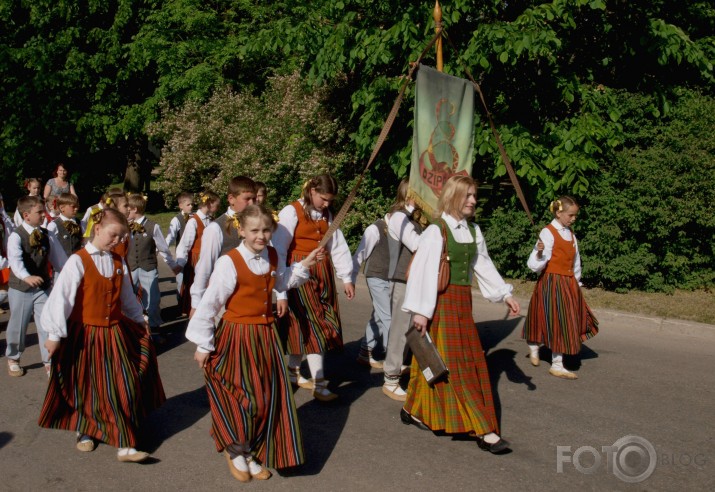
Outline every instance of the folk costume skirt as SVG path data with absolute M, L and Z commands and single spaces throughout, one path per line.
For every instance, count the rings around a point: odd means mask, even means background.
M 180 306 L 179 304 L 180 312 L 189 316 L 191 308 L 191 300 L 190 289 L 194 281 L 195 275 L 195 267 L 198 262 L 198 254 L 193 254 L 192 252 L 190 259 L 184 266 L 183 273 L 182 284 L 180 288 Z
M 118 448 L 136 446 L 138 438 L 138 428 L 143 418 L 151 411 L 157 408 L 166 400 L 158 369 L 157 359 L 152 341 L 142 326 L 125 318 L 119 324 L 108 327 L 94 326 L 68 321 L 68 336 L 61 341 L 58 351 L 52 356 L 50 380 L 39 420 L 41 427 L 76 431 Z
M 296 408 L 283 360 L 281 347 L 274 325 L 252 325 L 232 323 L 222 319 L 215 333 L 215 350 L 210 356 L 205 372 L 205 376 L 212 419 L 211 433 L 219 452 L 234 443 L 245 443 L 251 453 L 267 467 L 280 468 L 295 466 L 304 462 L 304 455 Z
M 543 344 L 554 352 L 569 354 L 576 354 L 580 352 L 582 342 L 595 336 L 598 332 L 598 322 L 585 300 L 577 280 L 572 276 L 565 276 L 552 273 L 544 273 L 538 280 L 531 298 L 528 312 L 523 329 L 522 337 L 531 343 Z
M 433 431 L 441 430 L 447 433 L 466 433 L 473 432 L 479 435 L 498 431 L 498 426 L 486 360 L 472 314 L 471 286 L 449 285 L 445 292 L 438 295 L 434 316 L 429 326 L 429 333 L 449 371 L 448 377 L 430 386 L 426 381 L 414 357 L 412 364 L 404 408 L 427 425 Z
M 342 349 L 343 345 L 341 323 L 334 276 L 333 263 L 327 254 L 324 259 L 310 268 L 310 279 L 304 284 L 297 288 L 288 290 L 288 300 L 289 306 L 287 319 L 288 331 L 286 353 L 291 354 L 302 354 L 321 353 L 334 349 Z M 290 263 L 303 260 L 307 255 L 294 252 Z

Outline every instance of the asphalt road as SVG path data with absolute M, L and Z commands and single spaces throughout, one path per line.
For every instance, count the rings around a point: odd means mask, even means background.
M 548 375 L 549 354 L 543 350 L 541 367 L 531 367 L 520 331 L 523 318 L 507 319 L 505 306 L 488 303 L 475 294 L 475 316 L 487 357 L 503 435 L 512 442 L 512 453 L 496 456 L 482 451 L 469 439 L 438 436 L 399 422 L 400 403 L 387 399 L 381 392 L 382 374 L 355 364 L 359 344 L 371 307 L 364 279 L 359 279 L 356 300 L 341 299 L 345 351 L 327 356 L 327 376 L 340 398 L 335 404 L 318 404 L 306 390 L 297 390 L 296 397 L 308 463 L 298 469 L 277 474 L 268 482 L 241 484 L 232 479 L 209 434 L 210 418 L 203 378 L 192 359 L 194 347 L 182 338 L 186 322 L 171 322 L 174 316 L 173 278 L 164 269 L 162 308 L 170 343 L 160 348 L 159 365 L 168 400 L 146 423 L 143 447 L 155 457 L 149 464 L 118 463 L 114 448 L 101 444 L 92 454 L 75 451 L 73 433 L 39 428 L 36 423 L 47 385 L 32 324 L 23 363 L 28 371 L 23 378 L 13 378 L 0 371 L 0 490 L 224 490 L 241 487 L 257 490 L 325 491 L 472 490 L 542 490 L 567 489 L 614 490 L 713 490 L 715 486 L 715 443 L 713 425 L 715 394 L 715 327 L 599 311 L 600 334 L 585 346 L 579 359 L 567 359 L 567 365 L 578 370 L 578 381 L 564 381 Z M 4 355 L 4 326 L 8 315 L 1 315 L 0 349 Z

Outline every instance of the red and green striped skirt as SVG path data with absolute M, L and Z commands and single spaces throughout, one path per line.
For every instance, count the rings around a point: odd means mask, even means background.
M 486 360 L 472 314 L 471 286 L 449 285 L 446 291 L 438 296 L 434 315 L 429 326 L 429 333 L 449 371 L 448 377 L 429 386 L 413 357 L 405 409 L 423 422 L 433 431 L 441 430 L 447 433 L 464 433 L 473 432 L 479 435 L 498 431 L 498 426 Z
M 215 350 L 210 356 L 205 372 L 205 376 L 212 420 L 211 434 L 219 452 L 234 443 L 245 444 L 253 455 L 267 467 L 280 468 L 295 466 L 304 462 L 304 454 L 296 407 L 286 372 L 280 343 L 274 325 L 252 325 L 232 323 L 222 319 L 215 333 Z
M 189 316 L 191 308 L 191 300 L 190 289 L 194 281 L 195 275 L 195 267 L 198 262 L 198 254 L 191 253 L 189 260 L 185 265 L 183 269 L 183 278 L 180 290 L 180 302 L 179 304 L 180 312 Z
M 576 354 L 580 352 L 582 342 L 595 336 L 598 332 L 598 322 L 585 300 L 575 277 L 548 273 L 544 273 L 538 280 L 531 298 L 529 309 L 524 325 L 522 337 L 531 343 L 543 344 L 554 352 L 568 354 Z
M 68 336 L 61 341 L 58 351 L 52 356 L 50 381 L 39 419 L 41 427 L 76 431 L 118 448 L 135 446 L 138 439 L 138 430 L 142 419 L 166 400 L 158 369 L 156 354 L 150 338 L 143 327 L 127 319 L 123 319 L 119 324 L 109 327 L 94 326 L 68 321 Z
M 289 307 L 286 323 L 288 325 L 287 354 L 300 354 L 321 353 L 334 349 L 342 349 L 343 345 L 341 324 L 332 262 L 329 255 L 310 268 L 310 279 L 304 284 L 297 288 L 288 290 L 288 299 Z M 303 260 L 307 255 L 294 252 L 290 263 Z

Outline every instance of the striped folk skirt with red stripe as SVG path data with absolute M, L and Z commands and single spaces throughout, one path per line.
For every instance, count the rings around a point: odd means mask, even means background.
M 199 255 L 192 253 L 183 270 L 183 277 L 182 284 L 180 288 L 180 299 L 179 306 L 181 314 L 189 315 L 191 308 L 191 300 L 190 289 L 194 281 L 195 275 L 195 267 L 198 262 Z
M 150 411 L 157 408 L 166 400 L 158 369 L 156 354 L 151 340 L 143 327 L 125 318 L 119 324 L 109 327 L 99 327 L 68 321 L 68 336 L 61 341 L 58 351 L 52 356 L 50 381 L 39 419 L 40 427 L 78 431 L 117 448 L 137 446 L 139 424 Z
M 295 466 L 304 462 L 304 455 L 295 402 L 287 377 L 280 344 L 274 325 L 249 325 L 232 323 L 222 319 L 215 333 L 215 350 L 210 356 L 205 372 L 205 376 L 212 419 L 211 433 L 219 452 L 234 443 L 246 444 L 251 453 L 267 467 L 280 468 Z
M 426 381 L 415 359 L 413 358 L 405 408 L 408 412 L 418 418 L 434 431 L 441 430 L 447 433 L 464 433 L 473 432 L 479 435 L 499 431 L 486 361 L 472 314 L 471 286 L 449 285 L 446 291 L 438 296 L 434 315 L 429 325 L 429 333 L 449 371 L 448 377 L 430 386 Z
M 598 322 L 585 300 L 575 277 L 571 276 L 565 276 L 552 273 L 544 273 L 538 280 L 531 298 L 528 312 L 523 329 L 522 337 L 531 343 L 543 344 L 554 352 L 568 354 L 579 354 L 582 342 L 595 336 L 598 332 Z
M 287 348 L 286 353 L 291 354 L 302 354 L 321 353 L 334 349 L 342 349 L 343 345 L 341 324 L 332 262 L 328 254 L 323 260 L 318 262 L 310 268 L 310 279 L 304 284 L 297 288 L 288 290 L 289 309 L 286 323 L 288 327 Z M 291 262 L 301 261 L 307 256 L 299 253 L 294 253 Z

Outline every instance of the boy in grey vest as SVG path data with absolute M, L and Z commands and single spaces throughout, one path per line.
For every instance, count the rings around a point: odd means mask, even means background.
M 162 321 L 160 314 L 160 297 L 158 267 L 157 252 L 176 275 L 181 271 L 181 267 L 177 265 L 166 243 L 159 225 L 145 217 L 146 199 L 142 194 L 132 194 L 127 198 L 128 202 L 130 233 L 130 241 L 128 253 L 126 258 L 136 292 L 141 288 L 141 301 L 149 319 L 149 324 L 153 334 L 157 334 Z
M 75 219 L 78 210 L 79 204 L 77 197 L 69 193 L 63 193 L 57 199 L 57 206 L 60 212 L 59 216 L 49 223 L 47 229 L 51 239 L 59 246 L 58 253 L 62 260 L 60 265 L 54 265 L 55 275 L 59 273 L 64 264 L 71 255 L 82 247 L 82 229 Z
M 47 335 L 40 325 L 40 316 L 51 286 L 49 265 L 60 265 L 56 249 L 51 247 L 47 230 L 40 227 L 45 218 L 44 205 L 38 196 L 26 196 L 19 199 L 17 210 L 23 221 L 8 238 L 8 258 L 11 270 L 10 274 L 8 296 L 11 313 L 6 332 L 8 375 L 16 377 L 24 375 L 24 370 L 21 366 L 20 359 L 24 351 L 26 331 L 31 317 L 34 315 L 42 359 L 46 372 L 49 377 L 50 360 L 49 355 L 44 345 Z

